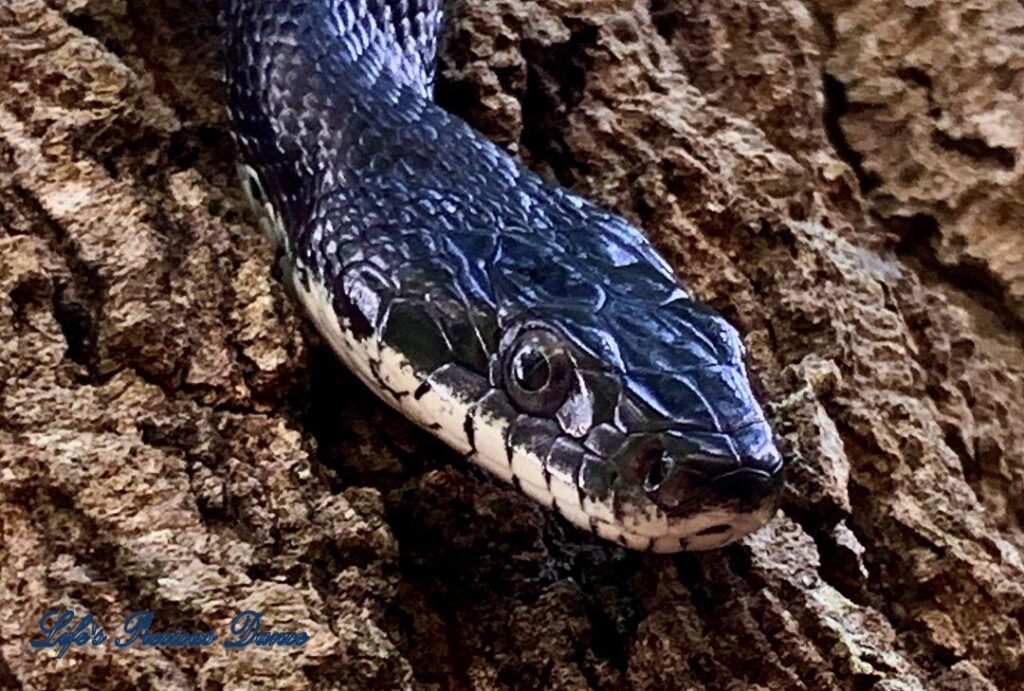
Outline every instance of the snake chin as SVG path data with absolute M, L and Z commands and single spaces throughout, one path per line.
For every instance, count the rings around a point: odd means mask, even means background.
M 774 516 L 778 506 L 777 493 L 757 505 L 744 506 L 736 502 L 715 503 L 710 495 L 706 497 L 707 502 L 694 505 L 690 512 L 684 515 L 677 512 L 673 515 L 668 514 L 655 505 L 640 500 L 635 505 L 612 499 L 614 520 L 605 520 L 610 516 L 594 509 L 597 502 L 585 501 L 592 518 L 585 524 L 578 517 L 562 511 L 563 515 L 602 538 L 614 541 L 630 549 L 662 553 L 712 550 L 735 542 L 760 528 Z
M 681 551 L 703 551 L 716 549 L 735 542 L 756 531 L 771 519 L 776 510 L 774 506 L 766 506 L 751 512 L 738 512 L 727 510 L 716 510 L 703 513 L 677 525 L 670 525 L 671 533 L 656 540 L 653 551 L 667 553 Z

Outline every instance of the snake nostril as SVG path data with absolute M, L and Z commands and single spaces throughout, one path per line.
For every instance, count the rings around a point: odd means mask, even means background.
M 674 466 L 674 458 L 660 445 L 654 445 L 642 450 L 638 456 L 638 463 L 645 491 L 649 493 L 657 492 L 670 474 Z

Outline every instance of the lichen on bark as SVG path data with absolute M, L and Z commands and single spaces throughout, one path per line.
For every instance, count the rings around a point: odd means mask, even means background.
M 1017 2 L 767 0 L 494 0 L 451 2 L 438 99 L 545 174 L 639 223 L 697 293 L 729 317 L 744 333 L 752 367 L 792 462 L 784 505 L 771 524 L 739 545 L 705 555 L 643 556 L 597 542 L 476 471 L 373 398 L 334 359 L 275 280 L 274 251 L 241 203 L 220 86 L 216 6 L 196 0 L 7 0 L 0 4 L 0 537 L 0 687 L 145 687 L 680 689 L 1012 689 L 1024 671 L 1024 310 L 1024 6 Z M 239 609 L 262 609 L 277 627 L 308 629 L 312 641 L 298 652 L 249 654 L 219 650 L 75 650 L 60 662 L 29 648 L 39 615 L 56 603 L 92 612 L 112 626 L 136 609 L 152 609 L 166 626 L 224 626 Z

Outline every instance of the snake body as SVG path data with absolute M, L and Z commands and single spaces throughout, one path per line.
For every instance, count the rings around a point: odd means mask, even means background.
M 229 108 L 246 189 L 283 245 L 295 291 L 316 326 L 347 366 L 381 398 L 474 462 L 585 529 L 630 548 L 662 552 L 712 548 L 735 540 L 760 526 L 772 514 L 782 475 L 782 460 L 745 372 L 743 345 L 736 330 L 687 291 L 640 231 L 624 220 L 542 179 L 432 100 L 436 45 L 442 18 L 441 0 L 227 0 L 225 14 Z

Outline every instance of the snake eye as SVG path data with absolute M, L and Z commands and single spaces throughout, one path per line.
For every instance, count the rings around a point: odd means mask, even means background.
M 553 415 L 567 399 L 572 381 L 573 365 L 563 345 L 556 335 L 548 331 L 538 329 L 523 334 L 512 347 L 506 361 L 506 374 L 507 388 L 514 404 L 526 412 L 541 415 Z

